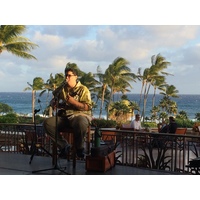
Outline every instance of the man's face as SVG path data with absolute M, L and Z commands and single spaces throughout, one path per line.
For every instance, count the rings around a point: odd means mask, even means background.
M 139 121 L 140 120 L 140 116 L 138 115 L 136 115 L 136 120 Z
M 67 82 L 69 86 L 74 86 L 75 82 L 76 84 L 77 77 L 78 76 L 74 75 L 72 71 L 68 71 L 65 75 L 66 81 Z

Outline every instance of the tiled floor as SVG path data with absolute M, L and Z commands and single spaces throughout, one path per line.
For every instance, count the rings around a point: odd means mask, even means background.
M 67 160 L 59 159 L 58 158 L 57 165 L 53 166 L 51 157 L 44 157 L 34 156 L 34 157 L 31 164 L 29 164 L 30 159 L 30 155 L 15 154 L 9 153 L 1 153 L 0 151 L 0 175 L 66 175 L 64 174 L 73 175 L 171 175 L 175 173 L 169 173 L 164 171 L 152 170 L 141 169 L 127 166 L 123 166 L 117 165 L 111 169 L 104 173 L 102 172 L 89 172 L 85 170 L 85 161 L 79 161 L 78 159 L 76 169 L 72 169 L 72 162 L 68 162 Z M 38 170 L 42 170 L 43 171 L 38 171 Z

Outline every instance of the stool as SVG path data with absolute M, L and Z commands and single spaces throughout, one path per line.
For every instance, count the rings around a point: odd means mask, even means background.
M 72 145 L 72 156 L 73 164 L 73 168 L 76 168 L 76 151 L 75 144 L 73 136 L 74 134 L 74 130 L 71 128 L 67 128 L 61 132 L 60 133 L 69 143 L 70 144 Z M 90 151 L 90 142 L 91 136 L 90 138 L 91 131 L 91 127 L 89 126 L 87 130 L 86 137 L 87 151 L 88 155 Z M 56 158 L 55 156 L 57 156 L 57 151 L 55 142 L 53 142 L 52 157 L 52 163 L 54 166 Z M 70 155 L 66 155 L 68 156 L 68 160 L 70 160 Z

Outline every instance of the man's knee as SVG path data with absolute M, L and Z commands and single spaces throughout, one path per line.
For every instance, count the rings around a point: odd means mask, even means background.
M 74 118 L 72 124 L 73 127 L 76 128 L 81 128 L 85 129 L 89 126 L 89 122 L 87 118 L 83 116 L 77 116 L 75 117 Z

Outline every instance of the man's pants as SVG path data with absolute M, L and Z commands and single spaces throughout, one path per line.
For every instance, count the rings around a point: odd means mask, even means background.
M 68 143 L 59 133 L 65 130 L 65 128 L 73 128 L 74 132 L 75 148 L 78 149 L 83 149 L 84 147 L 84 137 L 87 131 L 89 124 L 89 123 L 88 119 L 84 116 L 78 115 L 80 116 L 74 116 L 73 118 L 69 119 L 66 117 L 57 117 L 57 126 L 56 123 L 56 117 L 51 117 L 46 119 L 43 124 L 45 130 L 48 135 L 55 141 L 56 137 L 56 133 L 58 133 L 57 136 L 57 144 L 60 149 L 64 148 Z

